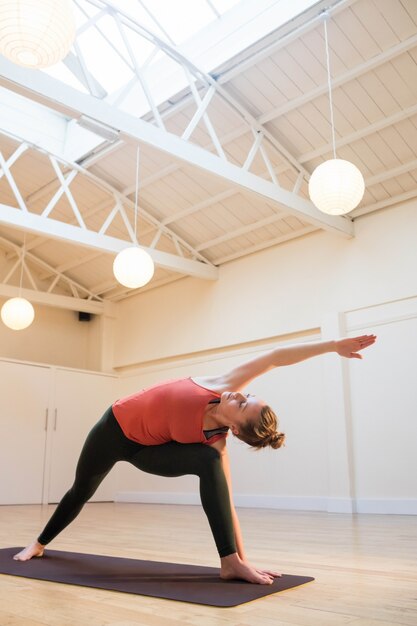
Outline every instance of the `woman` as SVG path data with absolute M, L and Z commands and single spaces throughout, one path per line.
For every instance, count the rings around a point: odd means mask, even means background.
M 65 495 L 37 540 L 16 555 L 15 560 L 25 561 L 43 555 L 45 546 L 73 520 L 117 461 L 124 460 L 146 472 L 163 476 L 177 476 L 194 473 L 199 476 L 201 501 L 209 522 L 221 562 L 220 576 L 225 579 L 238 578 L 252 583 L 270 584 L 279 573 L 254 567 L 247 561 L 238 520 L 232 499 L 229 463 L 226 445 L 227 430 L 257 450 L 270 445 L 275 450 L 283 444 L 285 436 L 277 431 L 278 421 L 273 411 L 260 398 L 241 392 L 253 379 L 276 367 L 294 364 L 318 355 L 333 352 L 348 358 L 362 358 L 358 352 L 374 343 L 376 338 L 373 334 L 359 337 L 297 345 L 274 349 L 243 364 L 220 376 L 198 377 L 163 382 L 114 403 L 88 435 L 78 462 L 74 484 Z

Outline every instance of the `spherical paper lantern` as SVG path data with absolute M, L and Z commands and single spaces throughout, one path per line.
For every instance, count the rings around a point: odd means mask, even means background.
M 312 201 L 319 210 L 327 214 L 334 215 L 342 215 L 351 211 L 358 205 L 362 198 L 364 193 L 365 187 L 363 176 L 359 170 L 355 165 L 348 161 L 340 159 L 330 159 L 319 165 L 312 174 L 309 183 L 309 194 Z
M 71 0 L 0 0 L 0 53 L 16 64 L 26 67 L 38 69 L 48 67 L 61 61 L 68 53 L 75 37 L 75 21 L 73 13 Z
M 8 300 L 4 303 L 1 309 L 1 316 L 2 320 L 6 326 L 13 330 L 21 330 L 30 326 L 34 319 L 35 314 L 32 304 L 24 298 L 16 297 Z
M 113 265 L 113 271 L 118 282 L 127 287 L 132 288 L 138 288 L 143 286 L 150 281 L 154 273 L 154 262 L 150 255 L 144 250 L 138 247 L 134 246 L 125 249 L 118 254 L 115 259 Z

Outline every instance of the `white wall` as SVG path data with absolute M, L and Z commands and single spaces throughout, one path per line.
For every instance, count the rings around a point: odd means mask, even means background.
M 83 369 L 101 370 L 101 346 L 100 321 L 98 317 L 93 316 L 89 322 L 78 322 L 78 313 L 35 304 L 35 320 L 29 328 L 19 331 L 13 331 L 0 322 L 0 357 L 32 362 L 45 363 Z M 0 309 L 6 299 L 2 298 L 0 302 Z
M 245 357 L 244 352 L 262 350 L 266 344 L 288 340 L 289 333 L 328 337 L 346 333 L 380 331 L 380 340 L 361 361 L 342 363 L 334 354 L 269 374 L 252 386 L 282 415 L 282 429 L 288 433 L 287 449 L 253 454 L 239 445 L 231 445 L 237 503 L 244 504 L 340 511 L 356 510 L 417 513 L 417 472 L 410 441 L 415 441 L 415 394 L 410 379 L 414 358 L 410 336 L 417 337 L 417 307 L 406 309 L 417 295 L 416 276 L 417 260 L 417 204 L 409 203 L 357 220 L 355 238 L 347 241 L 324 231 L 223 266 L 217 283 L 187 279 L 121 302 L 115 342 L 115 366 L 122 375 L 119 396 L 166 377 L 216 372 Z M 121 497 L 141 500 L 194 501 L 196 484 L 192 479 L 166 481 L 121 470 Z M 398 422 L 392 423 L 393 408 L 398 407 Z M 395 314 L 383 304 L 393 303 Z M 386 430 L 396 434 L 386 440 Z M 407 309 L 407 323 L 401 321 Z
M 189 278 L 125 301 L 120 304 L 118 329 L 115 345 L 115 367 L 122 367 L 172 355 L 185 354 L 284 334 L 302 329 L 319 327 L 325 314 L 329 312 L 344 311 L 408 297 L 416 293 L 415 271 L 417 260 L 416 232 L 417 228 L 417 204 L 410 203 L 363 218 L 355 223 L 356 237 L 348 240 L 326 232 L 320 232 L 250 256 L 221 267 L 219 281 L 212 282 Z
M 254 382 L 250 390 L 264 398 L 277 410 L 288 441 L 286 449 L 254 453 L 230 437 L 236 503 L 243 505 L 339 511 L 417 513 L 417 476 L 414 447 L 417 436 L 415 414 L 416 399 L 415 364 L 417 333 L 416 241 L 417 205 L 410 203 L 358 220 L 355 239 L 347 240 L 322 232 L 223 266 L 217 283 L 186 279 L 120 302 L 118 320 L 108 317 L 81 324 L 76 313 L 37 306 L 35 324 L 19 334 L 0 325 L 0 357 L 90 370 L 111 369 L 113 329 L 115 336 L 114 364 L 119 372 L 115 396 L 121 396 L 164 378 L 221 372 L 275 344 L 375 331 L 379 336 L 378 343 L 368 351 L 363 361 L 342 362 L 336 355 L 328 355 L 288 368 L 277 370 Z M 114 479 L 119 499 L 146 501 L 198 502 L 196 478 L 165 479 L 149 476 L 120 463 Z

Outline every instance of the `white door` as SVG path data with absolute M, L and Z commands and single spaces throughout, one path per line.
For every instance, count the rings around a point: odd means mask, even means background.
M 55 384 L 55 411 L 53 416 L 49 476 L 48 503 L 57 503 L 73 483 L 76 465 L 85 439 L 92 426 L 98 421 L 104 412 L 114 401 L 114 377 L 99 374 L 57 369 Z M 114 500 L 114 489 L 112 485 L 112 475 L 110 473 L 91 500 L 100 501 Z
M 4 361 L 0 361 L 0 395 L 1 401 L 0 424 L 0 504 L 33 504 L 41 503 L 42 499 L 46 434 L 46 411 L 48 406 L 51 377 L 49 367 L 34 366 Z

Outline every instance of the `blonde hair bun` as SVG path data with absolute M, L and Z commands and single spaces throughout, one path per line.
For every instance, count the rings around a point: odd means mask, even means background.
M 284 445 L 285 439 L 285 434 L 283 433 L 275 432 L 270 436 L 270 440 L 267 445 L 268 445 L 274 449 L 277 449 Z

